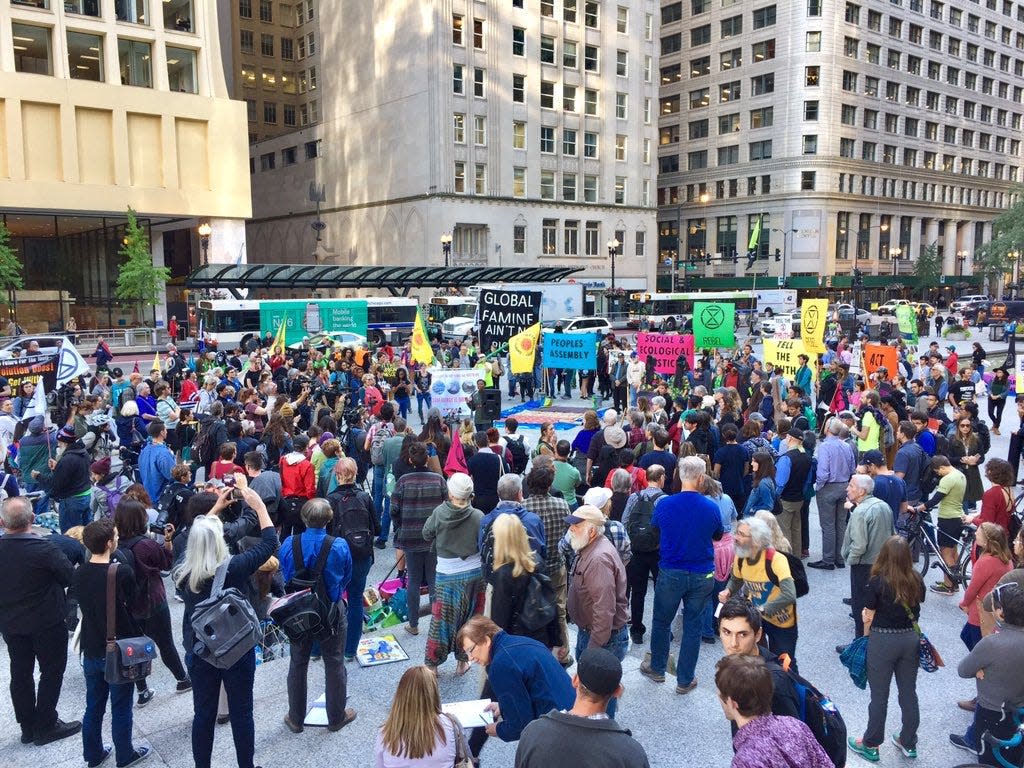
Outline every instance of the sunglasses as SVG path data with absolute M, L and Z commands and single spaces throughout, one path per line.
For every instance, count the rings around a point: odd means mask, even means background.
M 996 586 L 991 593 L 993 596 L 993 607 L 999 610 L 1002 606 L 1002 595 L 1005 590 L 1010 590 L 1019 591 L 1020 589 L 1019 585 L 1014 582 L 1009 582 Z

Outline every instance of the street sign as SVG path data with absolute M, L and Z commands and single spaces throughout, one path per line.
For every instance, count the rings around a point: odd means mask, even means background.
M 785 280 L 784 276 L 779 275 L 777 279 L 777 283 L 779 287 L 784 287 L 785 284 Z

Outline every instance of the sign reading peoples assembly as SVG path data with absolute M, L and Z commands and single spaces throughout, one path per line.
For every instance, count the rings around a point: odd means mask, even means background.
M 507 344 L 510 338 L 540 321 L 541 293 L 532 291 L 512 291 L 493 289 L 482 289 L 479 295 L 479 317 L 480 351 L 485 354 L 489 353 L 494 342 L 499 346 Z

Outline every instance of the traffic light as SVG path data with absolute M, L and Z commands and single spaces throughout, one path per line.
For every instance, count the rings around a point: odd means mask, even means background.
M 853 271 L 853 286 L 857 288 L 862 288 L 864 284 L 863 277 L 863 271 L 856 267 Z
M 781 261 L 781 252 L 779 248 L 776 248 L 774 254 L 774 258 L 776 262 L 777 262 Z

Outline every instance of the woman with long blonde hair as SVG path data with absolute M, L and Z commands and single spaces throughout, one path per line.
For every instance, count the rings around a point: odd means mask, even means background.
M 493 587 L 491 618 L 500 627 L 510 634 L 530 637 L 551 648 L 561 645 L 560 629 L 556 618 L 546 626 L 532 632 L 518 626 L 518 616 L 523 606 L 530 581 L 537 568 L 526 531 L 518 516 L 505 514 L 497 517 L 492 526 L 494 543 L 493 556 L 493 569 L 489 580 Z
M 375 768 L 403 768 L 414 765 L 418 768 L 449 768 L 454 765 L 459 754 L 468 755 L 469 751 L 464 735 L 451 717 L 442 714 L 439 690 L 436 675 L 425 666 L 415 666 L 406 670 L 400 679 L 388 717 L 377 733 L 375 748 Z M 462 743 L 458 750 L 459 739 Z
M 967 616 L 967 621 L 962 629 L 960 637 L 969 651 L 973 650 L 982 637 L 980 609 L 983 600 L 998 583 L 1001 578 L 1013 568 L 1011 550 L 1006 530 L 998 524 L 991 522 L 982 522 L 975 532 L 975 560 L 970 581 L 959 607 Z

